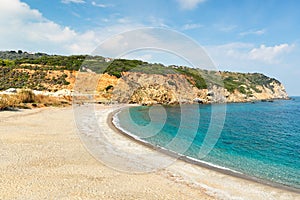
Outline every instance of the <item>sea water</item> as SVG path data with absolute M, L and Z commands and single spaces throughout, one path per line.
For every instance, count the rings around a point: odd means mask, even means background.
M 217 105 L 189 105 L 146 107 L 147 106 L 131 107 L 123 110 L 116 115 L 118 123 L 116 126 L 125 131 L 150 144 L 174 151 L 186 156 L 221 168 L 225 168 L 249 176 L 299 189 L 300 187 L 300 97 L 295 97 L 290 100 L 276 100 L 272 102 L 236 103 Z M 215 144 L 211 150 L 205 156 L 199 154 L 201 147 L 205 146 L 205 138 L 210 134 L 214 134 L 214 130 L 221 132 L 214 136 L 215 138 Z M 214 126 L 219 126 L 215 130 Z M 188 148 L 179 148 L 185 146 Z

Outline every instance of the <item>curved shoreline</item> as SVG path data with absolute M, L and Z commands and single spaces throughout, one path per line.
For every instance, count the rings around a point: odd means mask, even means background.
M 78 128 L 75 123 L 75 117 L 71 106 L 66 108 L 54 108 L 27 110 L 23 110 L 19 112 L 2 112 L 0 115 L 0 142 L 1 146 L 0 151 L 1 158 L 0 163 L 1 176 L 0 199 L 93 199 L 108 199 L 112 200 L 123 199 L 139 199 L 146 198 L 150 200 L 179 199 L 205 199 L 210 200 L 215 199 L 210 195 L 206 194 L 204 190 L 196 190 L 185 184 L 179 184 L 158 173 L 136 174 L 124 173 L 109 167 L 101 162 L 85 148 L 85 144 L 80 139 Z M 96 108 L 104 114 L 99 116 L 103 121 L 102 127 L 116 136 L 121 136 L 111 130 L 106 123 L 107 115 L 114 107 L 110 107 L 102 105 Z M 94 140 L 92 136 L 87 138 Z M 127 144 L 132 142 L 128 140 Z
M 212 170 L 219 173 L 237 178 L 248 181 L 252 181 L 252 182 L 278 189 L 299 194 L 300 194 L 300 189 L 292 187 L 282 184 L 263 179 L 256 177 L 250 176 L 230 169 L 222 168 L 221 166 L 217 166 L 212 164 L 206 163 L 191 157 L 184 155 L 182 155 L 164 148 L 159 146 L 152 145 L 151 143 L 141 140 L 143 139 L 138 139 L 132 135 L 129 134 L 121 130 L 113 123 L 113 119 L 115 115 L 123 109 L 129 108 L 126 106 L 115 110 L 108 115 L 107 119 L 107 123 L 110 128 L 116 132 L 122 135 L 136 143 L 140 144 L 147 148 L 154 150 L 171 157 L 196 166 L 210 170 Z

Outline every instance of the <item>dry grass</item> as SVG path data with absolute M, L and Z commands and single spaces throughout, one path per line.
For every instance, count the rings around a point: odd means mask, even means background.
M 0 98 L 0 110 L 4 110 L 9 108 L 11 107 L 15 107 L 15 106 L 17 103 L 17 99 L 13 97 L 10 95 L 1 95 Z
M 17 98 L 20 102 L 21 103 L 34 103 L 36 99 L 36 97 L 34 93 L 33 94 L 32 90 L 20 90 L 22 91 L 18 92 L 16 98 L 17 96 Z
M 61 106 L 70 105 L 70 99 L 64 98 L 57 98 L 49 96 L 40 95 L 36 95 L 30 90 L 22 90 L 16 94 L 6 95 L 7 94 L 0 95 L 0 110 L 5 110 L 13 108 L 31 108 L 40 107 L 57 106 Z
M 63 104 L 63 99 L 61 99 L 53 97 L 41 95 L 36 95 L 35 98 L 35 102 L 40 104 L 44 104 L 46 106 L 59 106 Z

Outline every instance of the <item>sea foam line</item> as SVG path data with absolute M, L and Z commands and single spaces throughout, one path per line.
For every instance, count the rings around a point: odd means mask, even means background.
M 204 165 L 215 168 L 221 170 L 227 171 L 238 174 L 243 175 L 245 175 L 244 174 L 238 171 L 228 168 L 218 165 L 208 162 L 191 157 L 177 152 L 158 145 L 153 145 L 153 144 L 149 142 L 144 140 L 125 129 L 120 125 L 120 120 L 118 116 L 121 111 L 122 113 L 122 109 L 121 109 L 115 113 L 112 118 L 112 122 L 114 126 L 122 132 L 126 134 L 132 138 L 145 144 L 162 150 L 165 152 L 168 152 L 174 155 L 180 159 L 186 161 L 191 162 L 197 165 Z

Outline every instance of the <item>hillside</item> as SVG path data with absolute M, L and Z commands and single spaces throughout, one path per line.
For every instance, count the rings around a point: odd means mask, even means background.
M 49 55 L 42 53 L 30 53 L 19 51 L 10 51 L 0 52 L 0 91 L 6 90 L 10 88 L 26 88 L 34 90 L 53 92 L 59 91 L 65 89 L 92 95 L 95 101 L 116 101 L 122 103 L 133 103 L 150 104 L 161 103 L 165 104 L 188 103 L 196 102 L 201 103 L 228 102 L 241 102 L 272 99 L 287 99 L 288 97 L 283 85 L 277 80 L 258 73 L 243 73 L 211 71 L 203 70 L 181 66 L 165 66 L 161 64 L 153 64 L 137 60 L 115 59 L 114 60 L 98 56 L 75 55 L 69 56 L 53 55 Z

